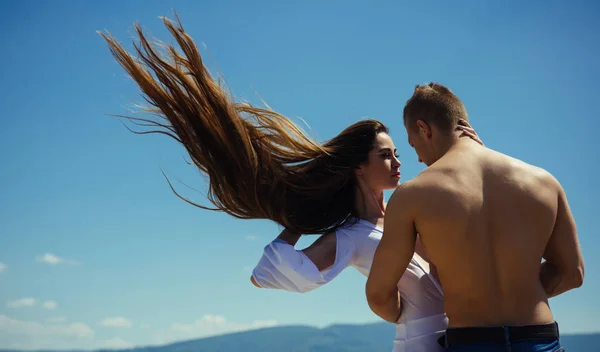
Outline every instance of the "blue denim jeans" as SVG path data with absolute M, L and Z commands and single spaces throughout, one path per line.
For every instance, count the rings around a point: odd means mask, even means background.
M 561 352 L 566 351 L 560 344 L 559 339 L 540 339 L 538 340 L 530 340 L 522 342 L 507 344 L 459 344 L 447 346 L 445 350 L 449 352 L 507 352 Z
M 471 328 L 450 328 L 446 330 L 446 335 L 441 338 L 439 342 L 448 352 L 472 352 L 476 351 L 497 352 L 562 352 L 566 350 L 560 345 L 559 336 L 558 324 L 555 322 L 549 324 L 522 326 L 473 327 Z

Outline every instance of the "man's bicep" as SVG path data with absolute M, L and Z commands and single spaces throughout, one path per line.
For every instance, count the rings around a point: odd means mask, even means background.
M 544 259 L 556 265 L 562 269 L 568 271 L 577 269 L 583 266 L 583 259 L 577 235 L 577 230 L 574 218 L 568 203 L 564 190 L 559 185 L 558 203 L 557 214 L 554 228 L 544 253 Z
M 396 286 L 407 267 L 414 253 L 416 234 L 412 213 L 408 202 L 397 198 L 402 196 L 402 194 L 395 194 L 396 199 L 391 199 L 386 210 L 384 225 L 384 232 L 375 254 L 369 279 L 374 287 L 378 287 L 390 289 Z

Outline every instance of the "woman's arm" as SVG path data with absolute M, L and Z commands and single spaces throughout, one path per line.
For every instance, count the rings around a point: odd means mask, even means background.
M 296 292 L 307 292 L 328 282 L 340 273 L 344 268 L 348 266 L 352 257 L 353 245 L 349 240 L 342 241 L 340 250 L 338 237 L 335 232 L 325 234 L 319 237 L 313 244 L 302 250 L 297 250 L 293 247 L 301 236 L 288 230 L 283 230 L 275 240 L 265 247 L 265 251 L 249 280 L 257 287 L 281 289 Z M 337 259 L 338 251 L 342 253 L 341 257 Z
M 316 266 L 319 271 L 322 271 L 328 268 L 334 264 L 336 255 L 336 237 L 334 231 L 320 236 L 315 242 L 308 247 L 302 250 L 302 251 L 311 262 Z M 281 240 L 292 246 L 295 246 L 300 238 L 301 234 L 293 232 L 285 228 L 277 237 L 277 239 Z M 251 275 L 250 279 L 253 285 L 260 288 L 261 287 L 256 281 L 252 275 Z
M 284 241 L 290 245 L 295 246 L 301 236 L 301 234 L 299 233 L 293 232 L 287 229 L 284 229 L 277 237 L 276 239 L 279 239 Z M 251 283 L 255 286 L 259 288 L 261 288 L 261 287 L 256 281 L 253 276 L 251 274 L 250 279 Z
M 295 246 L 301 236 L 301 234 L 299 233 L 293 232 L 287 229 L 284 229 L 277 237 L 277 238 L 286 242 L 291 246 Z

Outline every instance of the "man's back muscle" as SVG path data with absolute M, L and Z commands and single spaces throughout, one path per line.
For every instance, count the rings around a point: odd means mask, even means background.
M 437 267 L 445 294 L 446 310 L 452 327 L 465 326 L 506 325 L 526 325 L 552 322 L 553 318 L 547 303 L 547 296 L 539 278 L 541 260 L 554 226 L 557 210 L 557 182 L 547 172 L 496 152 L 466 143 L 460 143 L 413 181 L 413 187 L 418 187 L 423 195 L 419 202 L 415 217 L 416 228 L 432 261 Z

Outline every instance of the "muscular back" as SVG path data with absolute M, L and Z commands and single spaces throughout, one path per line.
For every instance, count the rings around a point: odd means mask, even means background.
M 555 225 L 560 187 L 554 178 L 545 171 L 499 153 L 467 143 L 463 143 L 456 146 L 443 157 L 427 169 L 412 182 L 423 194 L 416 209 L 415 226 L 432 261 L 437 267 L 445 295 L 445 307 L 451 326 L 527 325 L 552 322 L 553 318 L 547 302 L 547 295 L 539 278 L 541 261 Z

